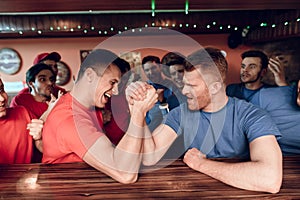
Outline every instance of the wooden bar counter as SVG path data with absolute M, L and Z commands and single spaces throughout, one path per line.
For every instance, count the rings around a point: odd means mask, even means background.
M 173 199 L 203 199 L 203 198 L 216 199 L 300 199 L 300 155 L 293 157 L 284 157 L 284 173 L 282 186 L 280 192 L 276 194 L 248 191 L 232 187 L 222 183 L 204 174 L 194 171 L 186 166 L 181 160 L 177 160 L 166 166 L 163 161 L 153 167 L 143 167 L 143 171 L 151 171 L 140 174 L 137 183 L 125 185 L 119 183 L 102 173 L 96 170 L 84 163 L 71 163 L 50 165 L 46 164 L 0 165 L 0 199 L 101 199 L 152 199 L 156 198 Z M 156 170 L 150 170 L 154 168 L 159 168 Z

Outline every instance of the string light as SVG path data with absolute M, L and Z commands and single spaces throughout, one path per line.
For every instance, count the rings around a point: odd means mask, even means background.
M 185 14 L 188 14 L 189 10 L 189 1 L 187 0 L 185 2 Z
M 260 22 L 256 24 L 247 25 L 246 27 L 235 26 L 232 24 L 222 24 L 215 20 L 213 20 L 208 24 L 204 25 L 200 24 L 191 24 L 183 22 L 177 25 L 175 21 L 165 20 L 167 21 L 156 20 L 149 22 L 144 23 L 144 27 L 150 27 L 150 26 L 159 28 L 157 29 L 162 31 L 163 27 L 177 29 L 186 28 L 184 29 L 191 28 L 195 29 L 198 28 L 199 32 L 204 31 L 203 29 L 210 29 L 215 31 L 215 28 L 222 32 L 226 33 L 231 29 L 236 30 L 234 31 L 248 29 L 252 28 L 252 31 L 258 29 L 262 27 L 266 27 L 273 28 L 285 26 L 291 26 L 300 21 L 300 17 L 289 20 L 291 21 L 284 21 L 280 23 L 273 23 L 269 21 L 267 22 Z M 72 28 L 68 27 L 68 25 L 58 26 L 50 26 L 44 30 L 33 26 L 27 31 L 31 31 L 35 32 L 40 35 L 42 34 L 45 35 L 51 31 L 58 31 L 67 30 L 70 32 L 75 32 L 76 29 L 82 29 L 82 33 L 86 34 L 90 31 L 96 30 L 95 26 L 92 24 L 83 30 L 81 25 L 78 25 Z M 114 32 L 120 34 L 125 30 L 126 31 L 130 29 L 133 32 L 142 32 L 142 27 L 130 27 L 124 26 L 124 30 L 119 30 L 115 27 L 110 27 L 105 31 L 101 32 L 99 29 L 98 34 L 110 35 Z M 5 26 L 5 31 L 10 32 L 15 32 L 21 35 L 26 36 L 26 31 L 14 28 L 16 27 Z M 152 0 L 152 5 L 155 11 L 155 2 L 156 1 Z M 91 31 L 91 34 L 88 34 L 89 36 L 93 34 Z M 108 27 L 104 27 L 105 29 Z M 188 1 L 185 2 L 188 3 Z
M 152 17 L 156 16 L 155 15 L 155 0 L 151 0 L 151 5 Z

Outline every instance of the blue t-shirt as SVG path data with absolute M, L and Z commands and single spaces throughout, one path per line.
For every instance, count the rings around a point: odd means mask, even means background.
M 256 94 L 260 89 L 265 88 L 269 88 L 273 86 L 266 84 L 265 84 L 261 87 L 257 89 L 253 90 L 248 89 L 243 85 L 245 84 L 240 83 L 238 84 L 231 84 L 226 87 L 226 94 L 231 97 L 236 97 L 240 99 L 243 99 L 249 102 L 251 102 L 257 105 L 259 104 L 259 99 Z
M 259 102 L 257 105 L 267 111 L 273 119 L 281 133 L 282 137 L 278 141 L 284 155 L 300 154 L 300 107 L 296 104 L 297 92 L 297 88 L 296 84 L 291 86 L 285 86 L 270 88 L 264 88 L 260 90 L 256 95 L 255 93 L 256 98 L 259 98 Z M 249 101 L 254 104 L 256 104 L 256 102 Z
M 223 157 L 224 158 L 249 158 L 250 153 L 249 150 L 249 143 L 259 137 L 267 135 L 274 135 L 278 137 L 281 135 L 278 129 L 268 114 L 263 110 L 243 100 L 229 97 L 228 102 L 224 108 L 217 112 L 211 113 L 200 111 L 191 111 L 187 108 L 187 104 L 183 104 L 173 110 L 169 113 L 165 122 L 164 123 L 173 129 L 178 134 L 184 134 L 184 139 L 185 149 L 196 147 L 198 149 L 208 157 L 213 158 Z

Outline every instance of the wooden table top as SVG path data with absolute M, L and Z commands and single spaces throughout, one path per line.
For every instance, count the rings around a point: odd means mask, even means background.
M 101 199 L 152 199 L 156 198 L 175 199 L 201 199 L 205 198 L 216 199 L 239 199 L 243 198 L 250 199 L 300 199 L 300 156 L 293 157 L 284 157 L 284 172 L 282 188 L 278 194 L 272 194 L 260 192 L 247 191 L 229 186 L 208 176 L 188 168 L 181 160 L 177 160 L 166 167 L 163 161 L 155 166 L 158 170 L 140 174 L 137 183 L 125 185 L 119 183 L 102 173 L 96 170 L 84 163 L 76 163 L 56 164 L 52 165 L 46 164 L 0 165 L 0 199 Z M 153 167 L 142 167 L 147 170 L 153 169 Z

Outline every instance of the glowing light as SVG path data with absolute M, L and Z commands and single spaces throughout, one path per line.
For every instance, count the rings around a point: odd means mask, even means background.
M 188 14 L 189 10 L 189 4 L 188 0 L 186 0 L 185 3 L 185 14 Z
M 205 26 L 207 27 L 208 30 L 210 27 L 210 25 Z
M 266 27 L 267 25 L 267 23 L 263 22 L 259 25 L 262 27 Z
M 151 4 L 152 16 L 153 18 L 155 15 L 155 0 L 151 0 Z
M 19 31 L 19 34 L 22 35 L 24 33 L 21 31 Z
M 285 22 L 284 24 L 286 27 L 289 23 L 290 22 Z
M 272 28 L 275 28 L 276 26 L 276 24 L 272 24 Z

